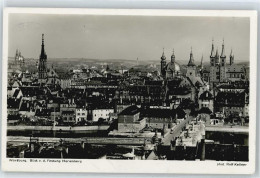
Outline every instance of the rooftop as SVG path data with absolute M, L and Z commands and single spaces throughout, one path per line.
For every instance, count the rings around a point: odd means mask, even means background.
M 135 105 L 131 105 L 133 106 L 130 106 L 122 111 L 119 115 L 134 115 L 140 112 L 140 108 L 139 108 Z

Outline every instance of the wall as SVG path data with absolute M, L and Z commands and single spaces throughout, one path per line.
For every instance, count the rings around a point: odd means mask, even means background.
M 88 113 L 87 109 L 81 108 L 80 109 L 76 109 L 76 123 L 79 122 L 83 120 L 87 120 L 87 117 Z
M 145 119 L 141 119 L 143 120 L 133 123 L 118 123 L 118 132 L 138 132 L 144 128 L 146 124 L 146 120 Z
M 114 109 L 94 109 L 96 110 L 92 110 L 92 121 L 98 121 L 99 118 L 107 119 L 109 118 L 109 114 L 112 113 L 114 113 Z

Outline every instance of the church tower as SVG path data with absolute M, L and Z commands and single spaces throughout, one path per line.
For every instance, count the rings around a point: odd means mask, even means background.
M 44 46 L 44 34 L 42 34 L 42 38 L 41 53 L 39 59 L 38 75 L 38 79 L 39 83 L 44 83 L 46 82 L 47 72 L 47 68 L 46 64 L 47 60 L 47 57 Z
M 222 67 L 226 66 L 226 58 L 224 44 L 224 39 L 223 41 L 222 48 L 221 57 L 220 55 L 221 63 L 220 61 L 221 67 Z
M 173 53 L 171 57 L 171 63 L 175 63 L 175 57 L 174 50 L 173 48 Z
M 226 57 L 225 53 L 224 40 L 223 41 L 222 46 L 222 50 L 220 58 L 221 62 L 220 60 L 220 81 L 224 81 L 226 78 Z
M 232 51 L 232 50 L 231 48 L 230 59 L 230 64 L 231 66 L 234 62 L 234 55 Z
M 16 49 L 15 60 L 15 65 L 17 65 L 19 58 L 19 53 L 18 49 Z
M 210 58 L 210 66 L 215 66 L 215 51 L 214 46 L 214 42 L 212 39 L 212 46 Z
M 186 76 L 196 76 L 196 64 L 195 66 L 193 55 L 192 49 L 191 47 L 190 57 L 187 67 L 187 71 Z
M 161 59 L 161 74 L 163 77 L 164 78 L 165 78 L 166 72 L 165 73 L 166 62 L 166 58 L 164 53 L 164 49 L 163 48 L 163 53 Z
M 215 61 L 215 66 L 218 65 L 219 65 L 219 58 L 218 49 L 216 50 Z
M 204 67 L 203 64 L 203 56 L 202 54 L 201 61 L 200 68 L 202 71 Z
M 215 54 L 214 44 L 214 40 L 212 40 L 212 46 L 210 56 L 210 68 L 209 81 L 211 85 L 213 81 L 214 82 L 219 81 L 219 72 L 218 59 L 216 58 L 219 58 L 218 51 L 217 49 Z

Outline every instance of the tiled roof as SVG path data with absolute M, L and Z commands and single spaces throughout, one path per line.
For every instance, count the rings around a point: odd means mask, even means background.
M 206 91 L 202 93 L 199 98 L 201 100 L 209 100 L 213 99 L 213 95 L 208 91 Z
M 131 106 L 130 106 L 122 111 L 122 112 L 118 114 L 120 115 L 134 115 L 138 113 L 139 111 L 140 113 L 140 109 L 135 105 Z
M 63 114 L 68 115 L 73 115 L 74 113 L 74 111 L 62 111 L 62 115 L 65 115 Z
M 16 89 L 13 95 L 13 96 L 15 99 L 18 95 L 20 91 L 19 89 Z
M 21 99 L 8 98 L 7 101 L 7 108 L 10 109 L 19 109 L 19 104 L 20 106 Z
M 215 102 L 217 106 L 232 106 L 243 107 L 245 104 L 245 92 L 240 93 L 232 92 L 218 92 L 218 94 L 217 94 Z
M 149 108 L 147 109 L 142 109 L 140 115 L 141 113 L 141 117 L 151 117 L 164 118 L 168 118 L 175 117 L 176 113 L 176 110 L 164 109 L 153 109 Z
M 213 112 L 207 107 L 203 107 L 197 112 L 200 113 L 211 114 Z

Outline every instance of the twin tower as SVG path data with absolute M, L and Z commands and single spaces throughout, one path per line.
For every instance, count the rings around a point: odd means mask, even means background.
M 223 67 L 224 65 L 225 67 L 227 63 L 226 62 L 225 48 L 224 44 L 224 40 L 223 39 L 222 48 L 221 54 L 219 57 L 218 48 L 215 53 L 214 43 L 212 41 L 212 46 L 210 58 L 210 65 L 213 66 L 217 66 L 219 65 Z M 234 56 L 232 52 L 232 51 L 231 49 L 230 59 L 230 63 L 228 64 L 232 65 L 234 62 Z
M 223 81 L 226 77 L 226 64 L 227 66 L 226 59 L 225 50 L 224 39 L 222 45 L 221 56 L 220 54 L 219 56 L 218 49 L 215 51 L 214 43 L 212 41 L 212 47 L 210 57 L 210 69 L 211 81 Z M 167 64 L 166 63 L 166 58 L 164 52 L 163 53 L 161 59 L 161 73 L 164 78 L 168 78 L 169 74 L 173 77 L 177 75 L 182 75 L 180 74 L 179 65 L 175 62 L 175 58 L 174 51 L 171 57 L 171 61 Z M 195 64 L 193 56 L 192 49 L 190 53 L 190 58 L 187 67 L 187 74 L 185 75 L 189 76 L 191 75 L 196 76 L 197 71 L 197 67 Z M 230 60 L 229 65 L 231 66 L 234 62 L 234 56 L 231 49 Z M 200 68 L 202 68 L 203 64 L 202 59 L 201 61 Z

